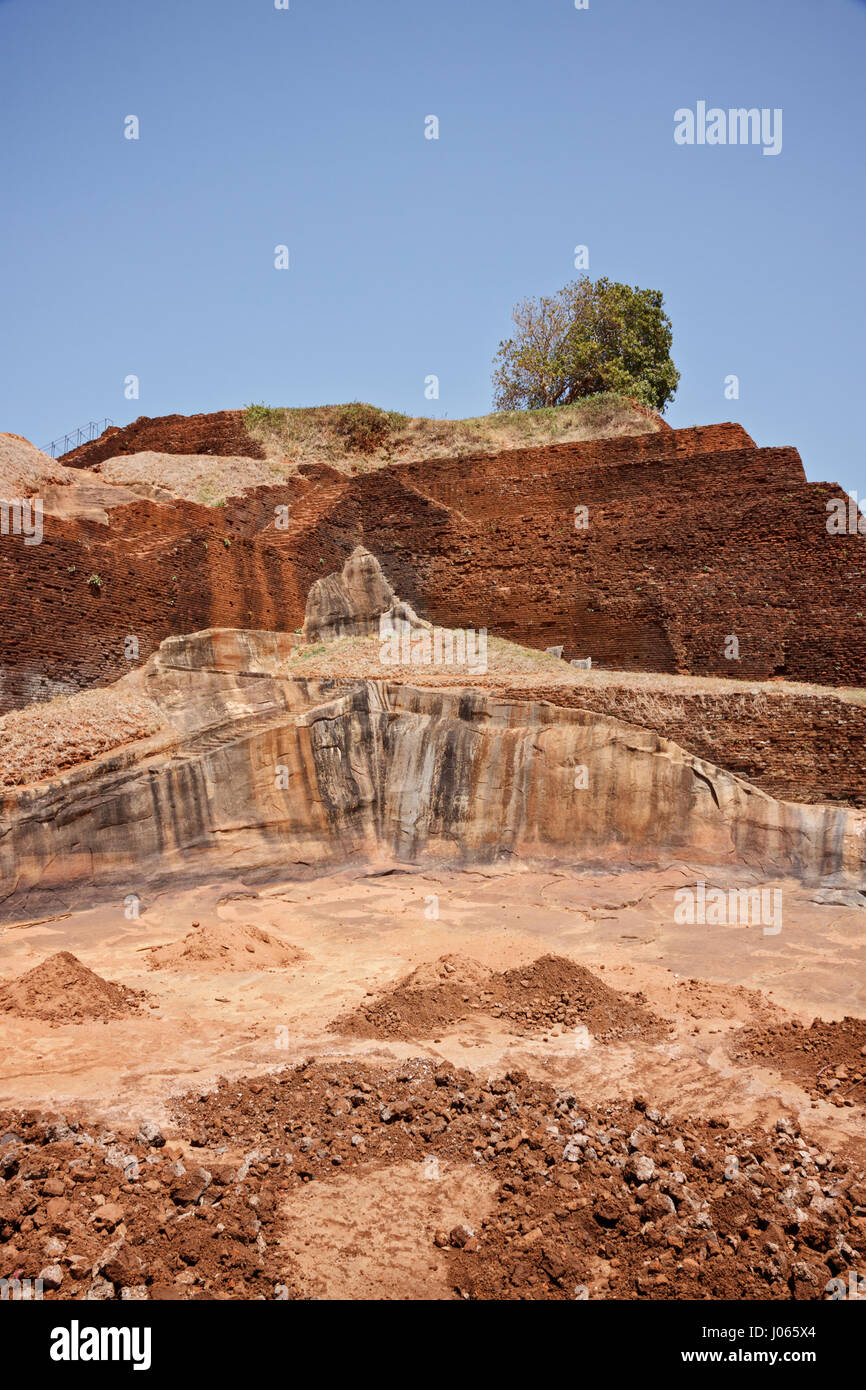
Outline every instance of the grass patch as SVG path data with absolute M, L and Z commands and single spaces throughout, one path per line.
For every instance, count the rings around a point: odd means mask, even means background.
M 285 412 L 280 407 L 270 407 L 261 402 L 260 404 L 249 404 L 244 410 L 244 422 L 248 429 L 279 429 Z
M 246 406 L 244 417 L 246 429 L 261 442 L 267 458 L 293 465 L 322 462 L 352 474 L 396 462 L 496 453 L 508 449 L 652 432 L 663 427 L 660 418 L 620 393 L 604 393 L 567 405 L 534 410 L 501 412 L 460 420 L 412 417 L 362 402 L 312 407 L 270 407 L 262 404 Z

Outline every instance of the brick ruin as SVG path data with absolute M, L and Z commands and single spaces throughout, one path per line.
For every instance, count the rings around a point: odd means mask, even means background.
M 85 443 L 63 455 L 62 462 L 73 467 L 90 468 L 113 457 L 147 451 L 177 453 L 204 454 L 260 458 L 264 456 L 261 444 L 245 429 L 242 411 L 228 410 L 192 416 L 172 415 L 154 418 L 143 416 L 124 427 L 109 426 L 97 439 Z
M 866 537 L 828 534 L 826 501 L 846 496 L 836 484 L 808 483 L 794 448 L 757 448 L 740 425 L 723 424 L 343 473 L 328 465 L 305 465 L 283 484 L 255 489 L 221 507 L 142 500 L 111 509 L 108 524 L 45 515 L 43 544 L 25 547 L 20 537 L 3 537 L 0 547 L 0 712 L 58 693 L 110 682 L 129 669 L 126 638 L 135 635 L 141 661 L 167 636 L 214 626 L 300 629 L 310 583 L 340 567 L 359 541 L 376 554 L 394 587 L 423 617 L 445 626 L 474 626 L 538 649 L 563 643 L 565 659 L 592 657 L 594 667 L 866 685 Z M 254 452 L 238 411 L 143 421 L 78 449 L 64 461 L 86 467 L 114 453 L 150 448 L 172 452 Z M 730 635 L 739 642 L 739 661 L 724 656 Z M 575 525 L 575 508 L 588 508 L 588 527 Z

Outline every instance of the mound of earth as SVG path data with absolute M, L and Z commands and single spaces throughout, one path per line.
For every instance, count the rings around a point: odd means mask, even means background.
M 211 1094 L 190 1093 L 173 1104 L 177 1123 L 199 1153 L 230 1143 L 239 1154 L 255 1151 L 265 1212 L 274 1188 L 332 1184 L 336 1199 L 367 1170 L 414 1162 L 427 1185 L 448 1180 L 449 1164 L 470 1159 L 497 1184 L 496 1198 L 483 1219 L 434 1232 L 432 1243 L 447 1254 L 450 1288 L 456 1296 L 490 1299 L 646 1298 L 822 1300 L 834 1296 L 866 1257 L 866 1182 L 861 1168 L 823 1151 L 788 1118 L 780 1119 L 771 1133 L 758 1126 L 732 1127 L 726 1120 L 664 1114 L 642 1099 L 588 1108 L 572 1093 L 513 1070 L 496 1079 L 414 1058 L 389 1069 L 320 1061 L 250 1080 L 222 1080 Z M 344 1248 L 348 1257 L 362 1240 L 367 1249 L 379 1238 L 365 1213 L 345 1229 Z M 304 1282 L 289 1266 L 281 1277 L 294 1296 L 303 1296 Z
M 523 967 L 497 973 L 463 956 L 448 955 L 418 968 L 397 983 L 333 1022 L 331 1030 L 356 1036 L 380 1038 L 399 1037 L 426 1038 L 450 1029 L 473 1014 L 509 1021 L 512 1033 L 523 1034 L 541 1032 L 554 1027 L 573 1028 L 581 1024 L 600 1041 L 638 1037 L 646 1039 L 661 1035 L 664 1026 L 645 1008 L 642 994 L 629 996 L 610 988 L 589 970 L 565 957 L 548 954 Z
M 738 1060 L 764 1063 L 799 1083 L 814 1097 L 830 1101 L 838 1107 L 866 1104 L 866 1019 L 847 1016 L 839 1021 L 814 1020 L 808 1028 L 794 1020 L 775 1028 L 745 1030 L 736 1037 L 734 1047 Z
M 64 951 L 51 956 L 0 989 L 0 1012 L 13 1014 L 23 1018 L 59 1023 L 110 1019 L 136 1012 L 146 997 L 144 993 L 104 979 L 88 968 L 72 953 Z
M 235 972 L 256 969 L 278 969 L 293 965 L 306 958 L 305 953 L 291 945 L 286 945 L 256 926 L 229 924 L 219 922 L 196 928 L 180 941 L 150 948 L 148 956 L 148 966 L 155 970 L 187 970 L 203 968 L 215 972 Z
M 577 1298 L 816 1300 L 838 1297 L 866 1260 L 866 1174 L 849 1160 L 828 1155 L 787 1118 L 766 1129 L 655 1111 L 644 1098 L 588 1108 L 573 1094 L 515 1070 L 494 1078 L 414 1059 L 386 1068 L 349 1062 L 311 1062 L 265 1075 L 220 1080 L 207 1094 L 198 1089 L 172 1101 L 173 1134 L 164 1136 L 155 1125 L 105 1131 L 75 1118 L 19 1109 L 0 1112 L 0 1241 L 5 1269 L 21 1278 L 43 1278 L 45 1299 L 305 1298 L 309 1280 L 292 1249 L 302 1217 L 296 1200 L 308 1192 L 316 1205 L 300 1235 L 324 1226 L 317 1272 L 327 1284 L 363 1250 L 378 1269 L 391 1258 L 394 1230 L 370 1221 L 383 1189 L 366 1190 L 371 1176 L 395 1173 L 398 1198 L 416 1169 L 410 1204 L 433 1261 L 445 1261 L 443 1297 L 571 1301 Z M 463 1202 L 463 1214 L 453 1221 L 453 1173 L 472 1167 L 491 1200 Z

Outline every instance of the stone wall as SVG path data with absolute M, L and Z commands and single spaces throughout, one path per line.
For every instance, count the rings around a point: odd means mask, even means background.
M 281 486 L 262 488 L 217 508 L 143 501 L 112 508 L 107 523 L 45 516 L 43 544 L 25 547 L 22 537 L 0 537 L 0 711 L 68 690 L 111 681 L 128 670 L 126 637 L 137 637 L 141 661 L 167 636 L 217 626 L 293 631 L 303 625 L 307 593 L 315 581 L 339 569 L 360 541 L 377 556 L 394 588 L 423 618 L 441 625 L 479 627 L 539 649 L 563 643 L 566 658 L 591 656 L 595 666 L 866 685 L 866 537 L 827 534 L 825 500 L 844 495 L 836 485 L 806 482 L 796 449 L 756 449 L 738 425 L 722 425 L 399 466 L 347 475 L 326 466 L 307 466 Z M 575 529 L 575 507 L 588 507 L 589 528 Z M 289 506 L 289 529 L 279 530 L 276 507 Z M 728 637 L 738 640 L 740 660 L 725 659 Z M 178 426 L 175 438 L 185 451 L 190 442 Z

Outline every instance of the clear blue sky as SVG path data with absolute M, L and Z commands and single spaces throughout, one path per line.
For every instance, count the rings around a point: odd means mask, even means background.
M 89 418 L 202 412 L 256 401 L 292 405 L 363 399 L 416 414 L 467 416 L 490 409 L 490 362 L 517 298 L 553 291 L 574 276 L 573 247 L 589 245 L 590 273 L 662 289 L 674 327 L 674 356 L 683 378 L 668 417 L 675 426 L 738 418 L 761 444 L 797 444 L 811 478 L 837 480 L 866 494 L 866 452 L 863 439 L 866 5 L 859 0 L 595 0 L 582 12 L 569 0 L 293 0 L 286 12 L 263 0 L 0 0 L 0 426 L 41 444 Z M 783 108 L 783 150 L 771 158 L 755 147 L 679 147 L 673 141 L 674 111 L 704 99 L 711 105 Z M 442 383 L 439 401 L 424 400 L 424 378 L 435 373 Z M 291 269 L 274 270 L 274 246 L 289 245 Z M 140 118 L 140 141 L 123 139 L 124 117 Z M 740 400 L 723 398 L 727 374 L 740 376 Z M 124 378 L 140 377 L 140 400 L 124 400 Z M 424 139 L 424 117 L 440 120 L 440 140 Z

